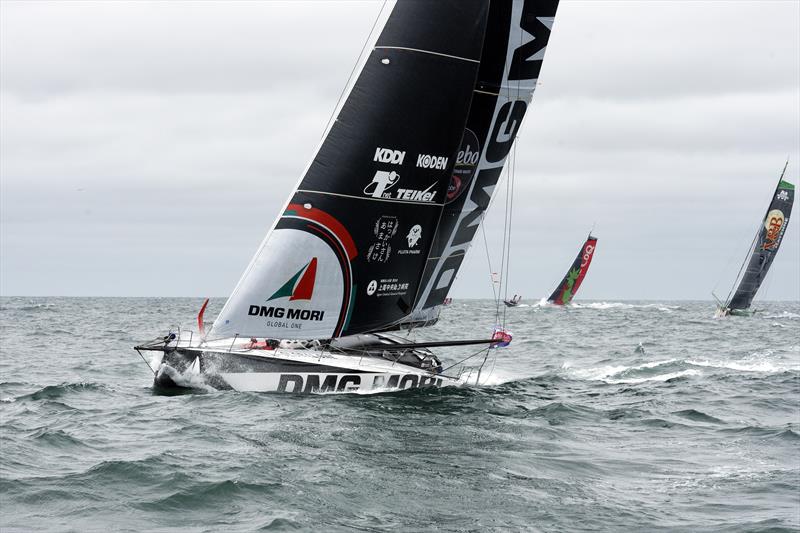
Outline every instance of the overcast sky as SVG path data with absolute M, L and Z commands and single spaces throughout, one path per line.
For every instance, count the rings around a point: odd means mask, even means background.
M 0 2 L 0 295 L 228 296 L 314 151 L 382 3 L 374 1 L 258 2 Z M 726 295 L 767 205 L 785 160 L 791 158 L 786 177 L 797 185 L 800 166 L 800 1 L 624 1 L 561 1 L 534 101 L 518 138 L 510 289 L 534 300 L 546 295 L 562 277 L 592 224 L 599 240 L 594 262 L 578 296 L 587 299 L 708 299 L 713 288 Z M 761 298 L 800 300 L 800 216 L 795 211 Z M 491 297 L 484 245 L 479 242 L 465 262 L 452 297 Z M 501 196 L 486 223 L 490 242 L 501 242 Z M 499 261 L 499 243 L 491 255 Z

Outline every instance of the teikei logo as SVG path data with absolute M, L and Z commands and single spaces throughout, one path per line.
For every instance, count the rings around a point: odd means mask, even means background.
M 373 179 L 364 189 L 364 194 L 369 195 L 375 198 L 380 198 L 384 197 L 384 192 L 396 185 L 400 178 L 399 174 L 393 171 L 377 171 Z
M 590 260 L 595 249 L 595 245 L 589 243 L 585 246 L 582 257 L 581 268 L 583 268 L 587 265 Z
M 376 150 L 373 161 L 377 162 L 398 165 L 402 165 L 406 152 L 402 151 L 378 147 Z
M 423 190 L 397 188 L 393 195 L 390 191 L 400 180 L 399 173 L 392 171 L 382 171 L 378 170 L 372 180 L 364 189 L 363 194 L 376 198 L 390 199 L 423 202 L 433 202 L 436 192 L 431 190 L 435 187 L 436 183 L 431 184 L 427 189 Z
M 426 154 L 419 154 L 416 165 L 418 168 L 435 169 L 445 169 L 447 165 L 449 157 L 439 156 L 433 156 Z
M 762 249 L 767 250 L 775 247 L 780 241 L 781 231 L 784 225 L 785 219 L 783 212 L 777 209 L 774 209 L 768 213 L 764 225 L 767 231 L 764 244 L 762 245 Z
M 317 258 L 314 257 L 275 292 L 267 301 L 288 297 L 289 301 L 306 300 L 311 300 L 313 296 L 317 266 Z M 248 315 L 272 318 L 284 318 L 290 320 L 308 320 L 321 321 L 324 317 L 324 311 L 308 309 L 298 309 L 259 305 L 249 305 Z

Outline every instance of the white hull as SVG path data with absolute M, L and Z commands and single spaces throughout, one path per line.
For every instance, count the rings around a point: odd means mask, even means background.
M 254 392 L 300 393 L 367 393 L 404 390 L 415 388 L 439 388 L 447 386 L 461 386 L 477 381 L 478 370 L 466 367 L 453 374 L 444 374 L 433 368 L 424 369 L 374 356 L 345 354 L 322 349 L 247 349 L 240 346 L 224 349 L 219 346 L 194 346 L 175 343 L 174 348 L 158 355 L 152 362 L 155 373 L 155 385 L 163 387 L 206 387 Z

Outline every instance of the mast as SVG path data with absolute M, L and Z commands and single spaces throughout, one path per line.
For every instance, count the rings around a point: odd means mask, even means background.
M 796 186 L 784 180 L 785 172 L 788 165 L 788 159 L 779 179 L 766 213 L 759 227 L 749 252 L 742 266 L 747 265 L 731 298 L 730 294 L 725 306 L 728 310 L 744 310 L 749 309 L 755 296 L 767 274 L 781 244 L 792 210 Z

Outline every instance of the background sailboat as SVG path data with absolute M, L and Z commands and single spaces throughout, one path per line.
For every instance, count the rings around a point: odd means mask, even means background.
M 725 302 L 718 302 L 717 316 L 724 316 L 730 314 L 747 314 L 755 296 L 765 278 L 780 247 L 792 210 L 796 186 L 783 179 L 788 165 L 788 160 L 782 172 L 766 213 L 757 231 L 744 262 L 737 276 L 738 285 L 736 282 Z
M 216 385 L 245 390 L 312 392 L 321 388 L 340 390 L 434 386 L 463 382 L 463 376 L 444 375 L 441 363 L 427 348 L 439 345 L 497 344 L 490 339 L 412 343 L 385 332 L 435 323 L 464 256 L 478 228 L 535 88 L 558 1 L 402 0 L 396 4 L 336 118 L 305 173 L 208 332 L 199 339 L 185 333 L 136 347 L 165 352 L 155 378 L 171 385 L 184 369 L 217 376 Z
M 572 264 L 557 288 L 553 292 L 548 299 L 549 304 L 562 305 L 569 304 L 581 285 L 587 273 L 595 253 L 597 242 L 597 238 L 592 236 L 590 233 Z

